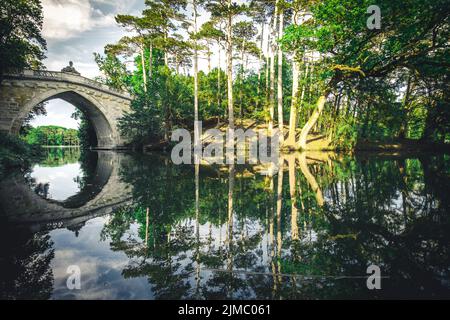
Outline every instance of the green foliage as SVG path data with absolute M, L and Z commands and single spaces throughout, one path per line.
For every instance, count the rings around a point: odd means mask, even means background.
M 78 130 L 73 129 L 69 129 L 62 127 L 50 125 L 51 126 L 40 126 L 29 130 L 24 139 L 28 144 L 40 145 L 63 146 L 77 146 L 81 143 L 78 134 Z
M 29 0 L 25 1 L 9 0 L 2 0 L 0 4 L 0 81 L 3 74 L 7 72 L 21 70 L 25 68 L 31 68 L 42 67 L 40 62 L 44 57 L 44 52 L 46 49 L 46 43 L 41 34 L 43 21 L 42 6 L 40 0 Z
M 283 117 L 288 120 L 292 100 L 292 81 L 298 81 L 297 105 L 293 106 L 297 111 L 297 129 L 301 129 L 312 115 L 319 97 L 327 95 L 326 107 L 310 133 L 327 137 L 337 148 L 352 149 L 359 140 L 385 141 L 406 138 L 434 142 L 448 142 L 450 138 L 450 115 L 448 103 L 448 72 L 449 56 L 447 43 L 449 32 L 445 1 L 408 0 L 405 5 L 389 0 L 378 1 L 382 14 L 382 29 L 370 31 L 367 27 L 369 0 L 334 0 L 326 1 L 307 0 L 290 2 L 280 1 L 279 6 L 284 8 L 287 26 L 279 43 L 285 52 L 283 63 Z M 120 15 L 116 18 L 120 25 L 137 33 L 138 37 L 124 37 L 118 43 L 105 46 L 105 58 L 96 54 L 96 60 L 110 85 L 121 88 L 125 87 L 135 94 L 136 98 L 132 105 L 132 111 L 121 120 L 120 127 L 123 133 L 139 144 L 155 140 L 168 139 L 171 128 L 180 127 L 191 129 L 194 110 L 193 76 L 187 74 L 187 68 L 192 68 L 193 44 L 177 33 L 179 27 L 185 28 L 192 22 L 185 15 L 186 2 L 147 1 L 142 17 Z M 228 8 L 228 1 L 200 1 L 197 3 L 211 13 L 211 19 L 202 25 L 196 35 L 199 50 L 209 57 L 214 46 L 223 48 L 227 38 L 224 32 L 227 20 L 245 14 L 245 18 L 232 24 L 234 71 L 233 91 L 234 111 L 242 118 L 268 122 L 270 101 L 267 59 L 259 46 L 255 22 L 264 24 L 268 33 L 267 17 L 273 19 L 275 3 L 252 1 L 250 6 L 233 3 Z M 225 72 L 216 68 L 207 72 L 199 72 L 199 118 L 205 122 L 214 117 L 226 122 L 227 110 L 227 78 Z M 128 74 L 119 56 L 129 57 L 135 55 L 135 72 Z M 247 63 L 252 59 L 261 59 L 260 69 L 256 71 L 249 69 Z M 299 79 L 292 79 L 292 59 L 299 63 Z M 303 12 L 310 12 L 310 19 L 299 19 Z M 296 24 L 291 21 L 291 15 L 297 15 Z
M 97 137 L 94 126 L 89 118 L 81 111 L 77 109 L 72 116 L 75 120 L 80 120 L 79 128 L 77 133 L 79 144 L 83 149 L 87 149 L 91 147 L 97 147 Z
M 0 178 L 4 176 L 9 168 L 20 168 L 24 169 L 35 159 L 39 158 L 41 154 L 42 150 L 37 146 L 28 144 L 18 137 L 7 134 L 0 134 Z
M 106 75 L 105 81 L 106 79 L 105 84 L 113 88 L 121 90 L 126 88 L 126 79 L 127 73 L 125 65 L 114 55 L 108 52 L 105 57 L 104 57 L 97 53 L 94 53 L 94 57 L 95 61 L 99 67 L 99 70 Z

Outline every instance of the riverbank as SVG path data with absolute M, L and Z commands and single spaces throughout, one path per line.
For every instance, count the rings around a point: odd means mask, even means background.
M 351 149 L 335 144 L 325 135 L 312 132 L 307 139 L 307 147 L 305 151 L 336 151 L 353 153 L 366 151 L 373 152 L 418 152 L 431 151 L 450 152 L 450 144 L 440 143 L 435 143 L 422 140 L 404 139 L 398 139 L 386 141 L 373 141 L 365 139 L 359 140 Z M 225 135 L 228 128 L 227 123 L 222 122 L 218 124 L 216 119 L 203 122 L 202 135 L 202 142 L 204 147 L 212 142 L 212 137 L 204 133 L 210 129 L 215 129 L 219 130 Z M 253 120 L 238 120 L 236 123 L 236 129 L 259 131 L 267 131 L 268 127 L 266 123 L 258 123 Z M 173 143 L 169 141 L 159 140 L 155 140 L 143 145 L 143 152 L 156 151 L 170 151 L 170 148 Z M 285 147 L 282 151 L 286 153 L 300 151 L 300 149 Z M 284 129 L 285 138 L 286 140 L 289 128 L 286 125 Z M 300 128 L 296 133 L 298 138 L 300 134 Z M 139 151 L 138 148 L 133 148 L 134 151 Z M 190 132 L 193 136 L 193 131 Z
M 35 160 L 40 158 L 42 154 L 42 148 L 37 145 L 31 145 L 25 142 L 17 137 L 6 134 L 7 135 L 0 135 L 0 179 L 10 170 L 15 169 L 19 169 L 24 170 Z

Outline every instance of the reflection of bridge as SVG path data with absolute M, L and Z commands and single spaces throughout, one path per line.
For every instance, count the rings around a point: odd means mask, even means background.
M 0 182 L 0 209 L 6 217 L 2 217 L 18 223 L 20 225 L 26 225 L 34 231 L 77 226 L 92 218 L 110 213 L 117 208 L 131 202 L 131 191 L 130 186 L 120 181 L 119 174 L 120 164 L 123 159 L 124 155 L 112 152 L 100 151 L 98 154 L 98 159 L 96 171 L 92 183 L 96 185 L 98 192 L 88 197 L 82 191 L 78 197 L 85 197 L 84 203 L 75 197 L 70 197 L 70 204 L 79 203 L 79 207 L 73 207 L 67 203 L 44 199 L 32 190 L 22 175 L 17 175 L 7 178 Z
M 72 73 L 45 71 L 39 71 L 25 70 L 22 74 L 6 75 L 0 85 L 0 131 L 4 131 L 17 134 L 25 118 L 35 106 L 43 102 L 58 98 L 65 100 L 80 109 L 92 122 L 96 131 L 99 148 L 110 149 L 123 146 L 125 142 L 117 128 L 117 120 L 122 116 L 124 112 L 129 110 L 131 99 L 130 95 L 124 92 L 118 91 L 100 83 Z

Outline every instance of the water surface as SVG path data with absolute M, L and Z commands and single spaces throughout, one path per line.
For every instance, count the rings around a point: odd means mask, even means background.
M 245 165 L 223 166 L 175 166 L 164 153 L 141 156 L 104 152 L 52 151 L 26 173 L 12 173 L 0 183 L 1 214 L 0 233 L 0 297 L 12 299 L 30 298 L 49 299 L 232 299 L 257 298 L 261 299 L 388 298 L 450 298 L 450 204 L 448 194 L 450 187 L 450 156 L 441 154 L 393 155 L 362 154 L 355 157 L 322 153 L 296 154 L 282 157 L 279 168 Z M 382 278 L 380 290 L 369 290 L 366 284 L 369 265 L 379 266 Z M 77 265 L 81 272 L 81 290 L 69 290 L 67 267 Z

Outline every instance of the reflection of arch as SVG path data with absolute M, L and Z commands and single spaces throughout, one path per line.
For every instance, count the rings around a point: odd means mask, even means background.
M 97 99 L 82 92 L 78 92 L 64 89 L 60 89 L 55 92 L 55 90 L 51 90 L 37 95 L 29 101 L 25 103 L 17 117 L 14 119 L 12 127 L 12 133 L 17 134 L 22 124 L 23 120 L 32 110 L 38 104 L 58 98 L 68 102 L 82 111 L 91 121 L 95 130 L 99 147 L 100 146 L 111 146 L 118 137 L 116 137 L 108 120 L 105 115 L 107 111 L 106 109 Z
M 102 156 L 97 152 L 92 154 L 97 159 L 91 159 L 95 161 L 95 171 L 92 175 L 92 179 L 87 180 L 88 185 L 82 188 L 79 193 L 76 194 L 63 201 L 57 201 L 54 203 L 58 203 L 65 208 L 80 208 L 89 201 L 93 199 L 100 193 L 103 188 L 108 182 L 113 170 L 113 166 L 107 157 Z
M 27 183 L 24 177 L 20 174 L 9 177 L 0 182 L 0 212 L 6 216 L 6 218 L 21 224 L 31 225 L 32 229 L 51 229 L 56 227 L 69 226 L 81 223 L 93 217 L 93 215 L 98 216 L 110 212 L 116 207 L 122 205 L 130 199 L 130 191 L 127 185 L 121 182 L 119 176 L 119 169 L 120 159 L 123 155 L 110 152 L 98 152 L 98 157 L 96 173 L 92 183 L 97 183 L 98 185 L 62 202 L 44 199 L 33 191 Z M 89 193 L 95 190 L 95 194 Z

